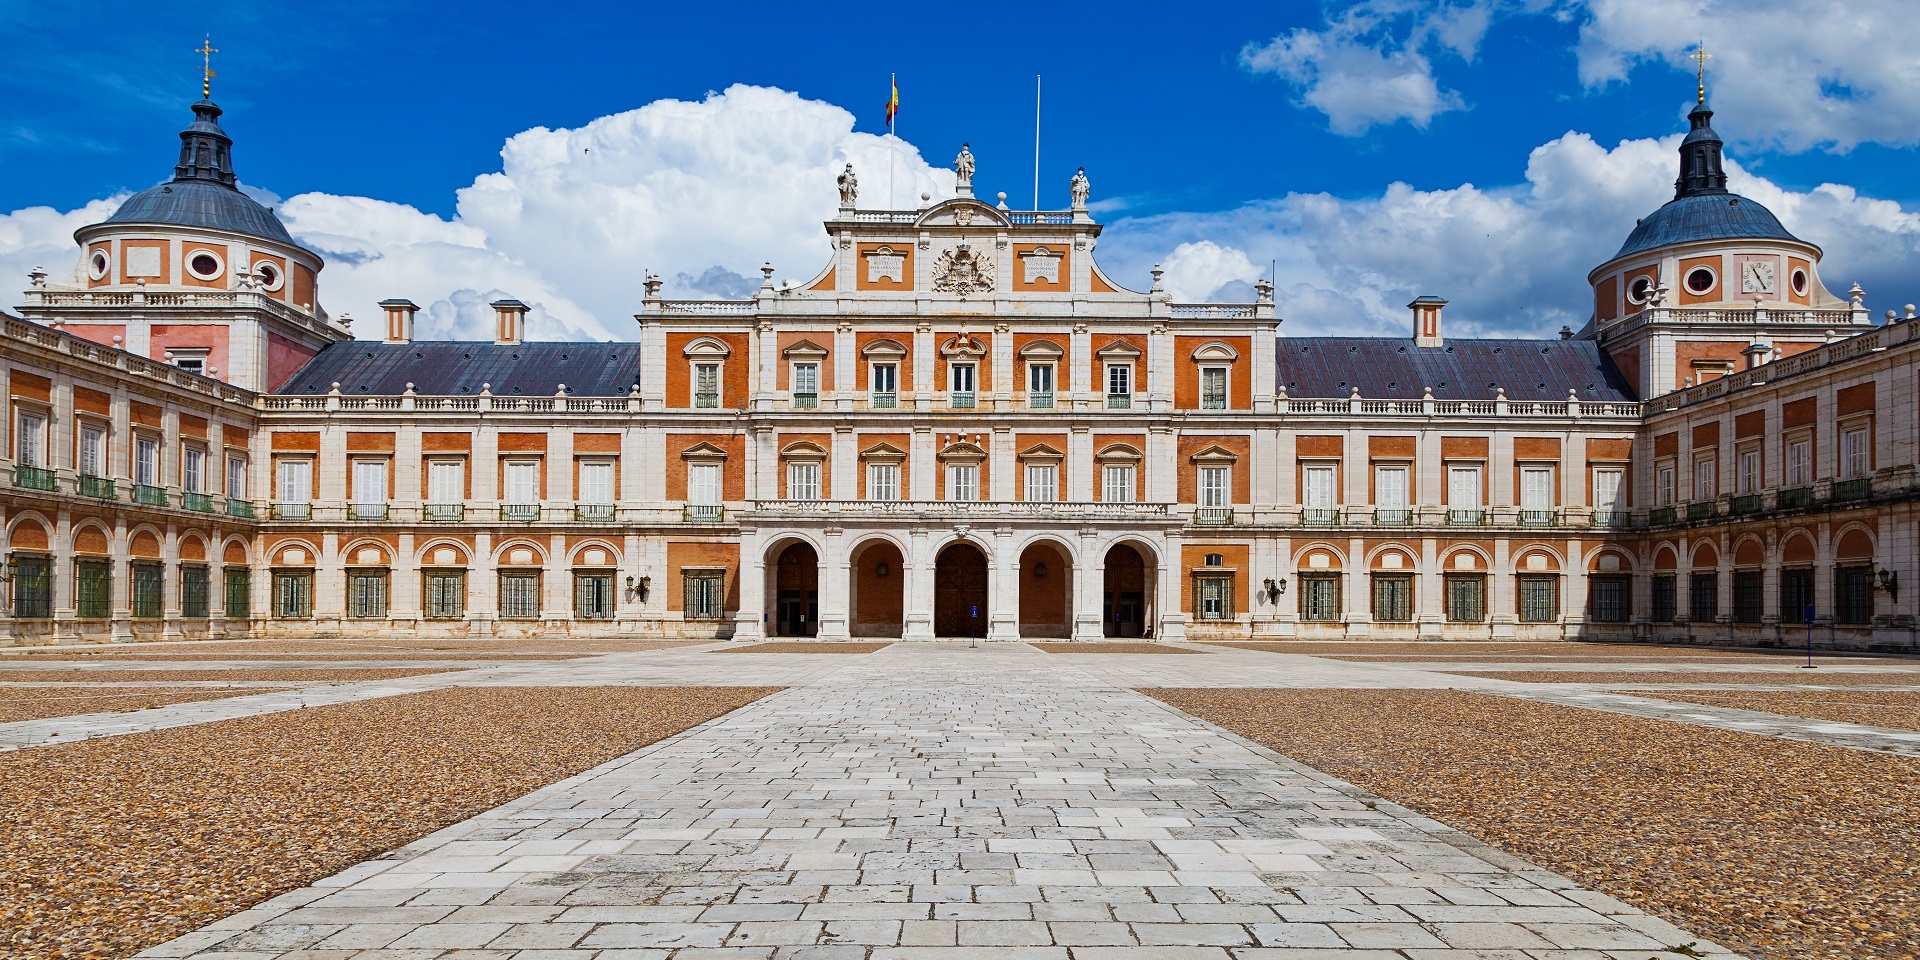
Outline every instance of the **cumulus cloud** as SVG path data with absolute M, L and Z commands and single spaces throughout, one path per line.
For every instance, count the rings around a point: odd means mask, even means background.
M 74 230 L 104 220 L 116 210 L 125 197 L 121 195 L 94 201 L 70 211 L 63 212 L 44 206 L 30 207 L 0 215 L 0 290 L 25 290 L 28 274 L 36 267 L 45 268 L 53 282 L 72 281 L 77 275 L 80 252 L 73 239 Z

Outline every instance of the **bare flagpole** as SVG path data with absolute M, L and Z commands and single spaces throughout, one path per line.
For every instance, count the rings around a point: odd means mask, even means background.
M 1033 209 L 1037 211 L 1041 208 L 1038 201 L 1040 166 L 1041 103 L 1041 76 L 1036 74 L 1036 95 L 1033 186 L 1034 205 Z
M 889 142 L 889 197 L 887 206 L 889 210 L 895 209 L 897 194 L 895 188 L 896 145 L 897 137 L 894 131 L 897 123 L 897 112 L 891 112 L 887 122 Z M 893 91 L 897 90 L 897 74 L 890 74 L 890 105 Z

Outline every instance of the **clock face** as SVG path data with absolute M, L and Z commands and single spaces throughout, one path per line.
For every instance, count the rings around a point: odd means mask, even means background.
M 1772 293 L 1775 289 L 1775 268 L 1771 262 L 1747 262 L 1742 269 L 1742 290 L 1747 293 Z

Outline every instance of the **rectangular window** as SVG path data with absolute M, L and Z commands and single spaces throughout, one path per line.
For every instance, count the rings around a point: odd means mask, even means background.
M 1109 407 L 1129 406 L 1133 392 L 1131 364 L 1108 364 L 1106 368 L 1106 392 Z
M 1050 363 L 1030 363 L 1027 367 L 1029 401 L 1030 405 L 1043 408 L 1051 407 L 1055 386 L 1055 366 Z
M 352 490 L 353 502 L 358 505 L 379 505 L 387 502 L 387 464 L 385 460 L 361 459 L 352 462 Z
M 1695 501 L 1711 501 L 1717 496 L 1717 461 L 1709 459 L 1696 461 L 1694 465 Z
M 720 365 L 715 363 L 699 363 L 694 365 L 695 383 L 695 408 L 717 408 L 720 404 Z
M 1757 493 L 1762 489 L 1761 469 L 1761 455 L 1759 449 L 1748 449 L 1740 452 L 1738 456 L 1738 475 L 1737 480 L 1739 495 L 1750 496 Z
M 1520 508 L 1525 511 L 1551 511 L 1554 506 L 1554 468 L 1529 466 L 1521 468 Z
M 1690 620 L 1695 623 L 1711 623 L 1717 619 L 1719 607 L 1717 590 L 1718 578 L 1716 573 L 1708 572 L 1691 574 L 1689 580 L 1689 610 Z
M 1560 579 L 1556 576 L 1544 575 L 1523 575 L 1518 578 L 1518 616 L 1522 623 L 1555 623 L 1559 618 Z
M 539 503 L 539 463 L 535 461 L 509 461 L 504 464 L 503 487 L 503 503 L 516 505 L 530 505 Z
M 1629 578 L 1617 576 L 1601 576 L 1592 578 L 1589 585 L 1592 617 L 1596 622 L 1609 623 L 1623 623 L 1630 619 L 1629 595 L 1631 582 Z
M 24 411 L 19 412 L 17 420 L 16 461 L 21 466 L 44 468 L 46 464 L 45 439 L 47 419 L 41 414 Z
M 226 463 L 225 488 L 225 496 L 231 499 L 247 499 L 246 482 L 246 461 L 243 457 L 229 456 Z
M 819 365 L 815 363 L 795 363 L 792 368 L 792 392 L 798 404 L 804 405 L 810 401 L 816 403 L 819 387 Z
M 1735 571 L 1733 578 L 1733 615 L 1735 623 L 1756 624 L 1761 623 L 1764 607 L 1762 572 L 1757 570 L 1746 571 Z
M 1102 501 L 1107 502 L 1132 502 L 1136 500 L 1135 485 L 1135 466 L 1128 464 L 1109 464 L 1102 467 Z
M 1324 574 L 1310 575 L 1303 574 L 1299 578 L 1300 597 L 1299 602 L 1299 614 L 1302 620 L 1317 622 L 1339 622 L 1342 618 L 1341 587 L 1341 576 Z
M 598 573 L 575 573 L 574 616 L 580 619 L 611 619 L 615 616 L 614 581 L 612 574 Z
M 12 563 L 13 595 L 13 616 L 17 618 L 38 619 L 50 618 L 52 614 L 52 563 L 51 558 L 15 555 Z
M 1448 468 L 1449 496 L 1448 503 L 1451 510 L 1479 511 L 1483 504 L 1481 489 L 1481 469 L 1478 465 L 1468 466 L 1453 465 Z
M 1873 574 L 1871 565 L 1841 566 L 1835 570 L 1835 605 L 1834 618 L 1836 623 L 1850 625 L 1863 625 L 1871 622 L 1874 608 L 1873 585 Z
M 275 616 L 279 618 L 306 618 L 312 616 L 313 574 L 309 571 L 287 571 L 275 573 L 273 577 Z
M 1228 369 L 1224 367 L 1206 367 L 1201 369 L 1201 409 L 1228 409 Z
M 136 438 L 134 445 L 133 479 L 135 483 L 148 486 L 159 486 L 159 448 L 158 441 L 150 438 Z
M 954 363 L 949 366 L 949 383 L 950 393 L 956 395 L 971 395 L 975 393 L 977 388 L 976 375 L 976 365 L 972 363 Z
M 1677 602 L 1677 577 L 1672 574 L 1663 574 L 1652 577 L 1652 614 L 1654 622 L 1669 623 L 1676 621 L 1678 617 Z
M 1401 464 L 1375 466 L 1374 503 L 1378 509 L 1390 511 L 1405 511 L 1410 505 L 1409 467 Z
M 204 483 L 205 463 L 205 450 L 189 447 L 182 450 L 182 473 L 181 484 L 183 492 L 192 493 L 205 493 Z
M 1413 618 L 1413 579 L 1411 575 L 1376 575 L 1372 579 L 1372 619 L 1377 622 L 1410 622 Z
M 1785 486 L 1789 488 L 1796 488 L 1806 486 L 1811 483 L 1811 439 L 1797 439 L 1789 442 L 1786 447 Z
M 1841 479 L 1854 479 L 1866 476 L 1872 472 L 1871 463 L 1871 446 L 1869 442 L 1869 432 L 1865 427 L 1846 430 L 1841 437 Z
M 1783 570 L 1781 574 L 1780 621 L 1784 624 L 1803 624 L 1811 622 L 1815 615 L 1814 570 L 1806 568 Z
M 437 505 L 461 504 L 465 501 L 464 478 L 464 463 L 460 461 L 431 461 L 428 467 L 428 502 Z
M 75 565 L 76 587 L 75 603 L 77 616 L 82 619 L 106 619 L 111 615 L 112 589 L 110 562 L 102 560 L 76 560 Z
M 1592 473 L 1592 508 L 1596 511 L 1623 512 L 1628 508 L 1620 499 L 1623 483 L 1623 470 L 1616 468 L 1599 468 Z
M 1050 464 L 1026 464 L 1025 469 L 1025 500 L 1032 502 L 1051 502 L 1058 499 L 1058 469 L 1056 465 Z
M 897 393 L 897 365 L 892 363 L 871 363 L 870 368 L 870 380 L 869 388 L 872 394 L 892 396 Z
M 1446 619 L 1452 622 L 1482 622 L 1485 618 L 1485 577 L 1480 575 L 1448 575 L 1444 577 Z
M 868 465 L 867 490 L 867 499 L 877 501 L 895 501 L 900 499 L 899 478 L 899 465 L 892 463 L 872 463 Z
M 499 606 L 500 616 L 505 619 L 537 619 L 541 612 L 541 576 L 538 572 L 504 571 L 499 574 Z
M 311 460 L 283 460 L 277 464 L 278 478 L 277 501 L 283 504 L 307 504 L 311 496 Z
M 130 576 L 132 616 L 138 619 L 159 619 L 163 614 L 164 581 L 162 565 L 158 563 L 134 562 L 130 565 Z
M 1197 619 L 1208 620 L 1225 620 L 1234 618 L 1234 577 L 1230 574 L 1209 574 L 1196 576 L 1194 581 L 1195 613 Z
M 208 568 L 203 566 L 183 566 L 180 571 L 181 579 L 181 613 L 184 619 L 204 619 L 209 616 L 210 600 L 210 576 Z
M 225 570 L 225 616 L 234 619 L 245 619 L 250 617 L 250 590 L 251 582 L 250 571 L 245 568 L 230 567 Z
M 1657 470 L 1656 490 L 1657 504 L 1661 506 L 1669 506 L 1675 502 L 1676 492 L 1676 469 L 1671 465 L 1663 465 Z
M 946 487 L 947 499 L 953 501 L 971 501 L 979 499 L 978 478 L 978 467 L 974 464 L 948 464 L 946 472 Z
M 76 453 L 76 469 L 81 476 L 102 477 L 106 476 L 106 459 L 105 452 L 106 430 L 102 427 L 83 423 L 79 432 L 79 448 Z
M 601 461 L 588 461 L 579 464 L 579 489 L 577 493 L 578 502 L 591 505 L 610 505 L 615 502 L 614 489 L 614 479 L 615 469 L 613 463 Z
M 794 500 L 820 500 L 820 463 L 813 461 L 797 461 L 788 463 L 788 477 L 787 498 Z
M 722 591 L 724 575 L 718 572 L 689 572 L 683 574 L 683 608 L 686 619 L 717 619 L 723 616 L 724 596 Z
M 1199 468 L 1200 507 L 1213 508 L 1223 508 L 1230 505 L 1231 497 L 1229 468 L 1221 466 L 1208 466 Z
M 1305 465 L 1302 472 L 1303 486 L 1302 494 L 1303 506 L 1310 510 L 1332 510 L 1336 505 L 1337 466 L 1330 464 L 1316 464 Z
M 457 619 L 464 616 L 465 592 L 465 571 L 430 571 L 424 574 L 425 584 L 425 615 L 431 619 Z
M 384 618 L 388 614 L 389 578 L 386 570 L 356 569 L 348 571 L 348 585 L 347 606 L 348 616 L 355 618 Z

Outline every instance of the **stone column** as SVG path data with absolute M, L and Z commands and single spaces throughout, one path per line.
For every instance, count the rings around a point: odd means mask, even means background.
M 851 545 L 839 529 L 828 529 L 825 533 L 822 551 L 819 558 L 818 600 L 819 616 L 817 638 L 821 640 L 845 640 L 850 638 L 853 614 L 851 589 L 852 577 Z
M 988 640 L 1019 640 L 1018 610 L 1020 565 L 1011 530 L 1002 528 L 993 532 L 991 542 L 991 569 L 988 596 Z
M 1419 640 L 1438 640 L 1443 638 L 1444 611 L 1443 579 L 1436 539 L 1428 537 L 1422 539 L 1416 590 L 1418 633 Z
M 1104 557 L 1099 551 L 1099 541 L 1092 531 L 1082 531 L 1076 542 L 1075 555 L 1072 559 L 1073 587 L 1071 638 L 1076 641 L 1097 641 L 1104 639 L 1103 607 L 1105 578 L 1104 569 Z
M 768 634 L 765 548 L 761 532 L 756 529 L 742 529 L 739 543 L 739 606 L 735 613 L 733 639 L 740 641 L 755 641 L 763 638 Z
M 1343 594 L 1345 633 L 1350 638 L 1363 638 L 1371 635 L 1371 594 L 1365 542 L 1358 537 L 1347 540 L 1347 562 L 1342 572 L 1345 580 Z M 1256 588 L 1261 585 L 1261 579 L 1253 579 L 1249 585 Z
M 1493 558 L 1488 572 L 1488 620 L 1491 638 L 1498 640 L 1514 639 L 1517 618 L 1516 595 L 1516 574 L 1510 551 L 1510 541 L 1503 537 L 1495 540 Z M 1511 473 L 1510 465 L 1506 472 Z
M 135 638 L 132 627 L 130 554 L 126 520 L 118 517 L 114 523 L 113 537 L 110 545 L 111 621 L 111 642 L 131 642 Z
M 1182 587 L 1188 574 L 1184 562 L 1181 537 L 1176 531 L 1168 534 L 1164 544 L 1160 546 L 1161 558 L 1156 571 L 1157 581 L 1154 593 L 1154 626 L 1156 639 L 1174 642 L 1184 640 L 1187 617 L 1185 606 L 1182 601 Z
M 493 554 L 494 546 L 491 534 L 481 532 L 475 536 L 473 553 L 467 575 L 466 619 L 470 636 L 492 636 L 498 615 L 497 594 L 497 565 Z
M 397 630 L 411 630 L 417 628 L 417 623 L 422 617 L 422 585 L 414 534 L 402 533 L 397 538 L 389 574 L 388 621 Z
M 547 558 L 543 571 L 541 617 L 543 627 L 555 624 L 554 629 L 565 630 L 564 624 L 573 619 L 572 586 L 570 571 L 568 538 L 563 534 L 554 534 L 549 537 Z
M 52 637 L 55 643 L 73 642 L 78 639 L 75 603 L 75 562 L 71 513 L 67 510 L 59 510 L 54 516 L 54 524 L 51 532 L 53 613 Z
M 170 523 L 165 526 L 162 544 L 161 562 L 163 571 L 162 583 L 163 597 L 163 640 L 180 640 L 185 638 L 182 627 L 183 607 L 183 591 L 182 572 L 179 555 L 179 539 L 177 527 Z
M 916 529 L 910 532 L 909 548 L 904 557 L 902 575 L 906 577 L 903 587 L 903 640 L 936 640 L 933 623 L 934 578 L 937 559 L 925 529 Z

